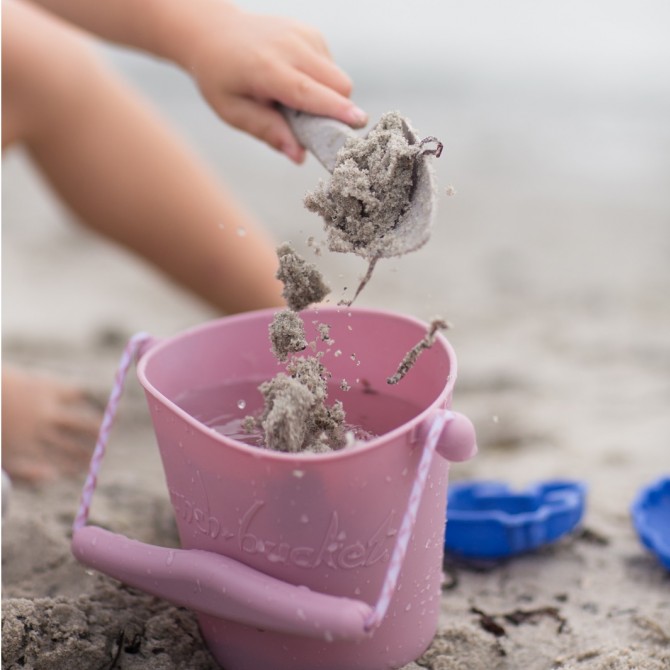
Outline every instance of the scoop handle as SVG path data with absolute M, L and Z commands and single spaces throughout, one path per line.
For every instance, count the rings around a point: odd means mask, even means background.
M 291 128 L 298 141 L 331 173 L 335 166 L 337 154 L 347 140 L 358 136 L 349 126 L 330 117 L 318 116 L 295 110 L 281 105 L 279 109 Z
M 372 608 L 362 601 L 319 593 L 302 586 L 296 586 L 277 579 L 228 557 L 203 550 L 166 548 L 143 543 L 95 526 L 84 526 L 73 533 L 72 550 L 78 561 L 138 589 L 195 611 L 262 629 L 323 639 L 357 640 L 367 636 L 364 623 Z

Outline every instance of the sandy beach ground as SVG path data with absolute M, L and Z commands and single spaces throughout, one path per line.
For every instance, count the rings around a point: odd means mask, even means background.
M 495 566 L 446 565 L 440 632 L 419 665 L 437 670 L 660 670 L 670 667 L 670 574 L 638 543 L 628 510 L 638 488 L 670 470 L 670 49 L 660 28 L 669 17 L 665 2 L 566 4 L 551 10 L 521 1 L 447 10 L 435 2 L 393 3 L 381 18 L 364 8 L 366 29 L 344 21 L 357 7 L 350 1 L 329 9 L 295 1 L 284 9 L 320 26 L 356 84 L 355 98 L 375 119 L 391 108 L 404 112 L 422 134 L 439 136 L 446 149 L 436 165 L 440 187 L 439 211 L 432 239 L 424 249 L 400 260 L 381 263 L 359 305 L 389 308 L 427 320 L 440 313 L 454 325 L 448 336 L 460 359 L 454 406 L 475 422 L 480 450 L 473 462 L 452 466 L 451 479 L 502 479 L 518 487 L 545 478 L 576 478 L 588 484 L 588 504 L 581 530 L 551 546 Z M 3 157 L 2 332 L 3 361 L 52 371 L 83 382 L 103 399 L 111 387 L 115 365 L 128 336 L 139 330 L 166 337 L 216 315 L 142 264 L 82 230 L 51 196 L 20 151 Z M 14 486 L 2 524 L 2 668 L 212 669 L 217 667 L 201 640 L 194 615 L 80 567 L 69 553 L 69 533 L 84 478 L 35 489 Z M 308 255 L 307 236 L 324 239 L 319 221 L 302 207 L 302 197 L 323 174 L 313 159 L 301 169 L 216 121 L 184 76 L 162 63 L 110 49 L 109 60 L 144 91 L 280 241 L 289 240 Z M 146 542 L 175 546 L 177 540 L 159 458 L 140 386 L 131 378 L 102 472 L 91 521 Z M 365 270 L 361 260 L 325 253 L 315 260 L 338 294 Z M 268 11 L 267 1 L 248 4 Z

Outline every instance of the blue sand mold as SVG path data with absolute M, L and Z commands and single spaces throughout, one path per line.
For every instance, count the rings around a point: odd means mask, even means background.
M 586 497 L 586 485 L 581 482 L 565 480 L 548 480 L 528 487 L 521 491 L 512 491 L 507 484 L 497 481 L 482 481 L 455 483 L 449 488 L 445 550 L 466 558 L 487 559 L 500 559 L 532 550 L 540 546 L 554 541 L 574 529 L 583 516 Z
M 642 543 L 657 556 L 660 562 L 666 569 L 670 570 L 670 475 L 666 475 L 641 489 L 631 507 L 631 514 L 635 528 Z

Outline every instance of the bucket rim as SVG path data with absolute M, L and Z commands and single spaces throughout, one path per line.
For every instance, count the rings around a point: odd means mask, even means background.
M 449 361 L 449 371 L 444 387 L 431 403 L 408 421 L 385 433 L 366 441 L 355 444 L 355 448 L 346 448 L 326 453 L 300 452 L 285 452 L 257 447 L 224 435 L 196 419 L 157 389 L 147 378 L 146 368 L 153 357 L 179 340 L 220 327 L 221 323 L 233 320 L 241 322 L 272 316 L 285 308 L 279 307 L 252 311 L 220 317 L 185 329 L 174 335 L 154 342 L 141 354 L 136 367 L 136 374 L 143 389 L 168 409 L 172 411 L 196 430 L 202 431 L 219 443 L 255 458 L 297 463 L 320 462 L 350 458 L 361 452 L 383 448 L 384 444 L 406 434 L 413 434 L 436 410 L 447 408 L 457 377 L 457 360 L 454 348 L 441 332 L 437 332 L 433 346 L 439 343 L 445 352 Z M 427 332 L 430 325 L 419 318 L 385 309 L 354 306 L 321 306 L 302 310 L 301 315 L 310 314 L 319 315 L 325 313 L 355 312 L 391 318 L 409 323 Z

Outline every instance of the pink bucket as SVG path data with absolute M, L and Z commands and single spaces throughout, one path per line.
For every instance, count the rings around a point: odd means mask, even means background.
M 183 549 L 156 548 L 86 524 L 89 505 L 120 387 L 112 395 L 75 526 L 72 548 L 79 561 L 135 587 L 196 611 L 208 649 L 226 670 L 325 670 L 397 668 L 415 659 L 426 649 L 435 633 L 440 609 L 440 587 L 449 461 L 464 461 L 476 452 L 474 433 L 470 420 L 449 410 L 456 374 L 456 358 L 446 339 L 440 335 L 401 382 L 391 387 L 385 382 L 408 351 L 426 334 L 426 323 L 381 310 L 322 308 L 301 313 L 309 333 L 324 353 L 323 362 L 335 383 L 345 378 L 353 389 L 332 391 L 329 401 L 341 399 L 349 415 L 352 392 L 366 401 L 361 420 L 384 426 L 384 434 L 363 444 L 328 454 L 288 454 L 254 447 L 226 437 L 192 417 L 179 405 L 185 392 L 216 387 L 224 383 L 267 381 L 282 369 L 269 349 L 268 328 L 275 311 L 269 310 L 219 319 L 163 341 L 135 340 L 139 381 L 145 389 Z M 320 323 L 329 324 L 331 341 L 321 342 L 316 327 Z

